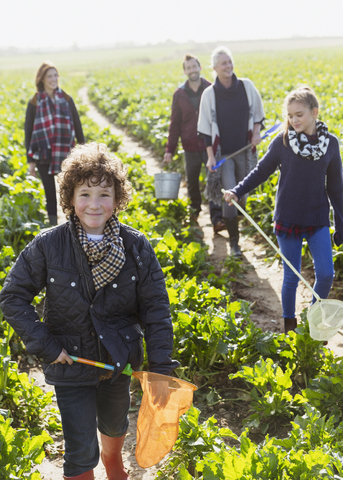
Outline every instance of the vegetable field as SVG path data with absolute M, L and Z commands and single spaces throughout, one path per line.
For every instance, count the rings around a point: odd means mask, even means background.
M 206 246 L 200 239 L 190 221 L 190 210 L 187 200 L 157 201 L 154 197 L 153 180 L 146 173 L 144 159 L 121 153 L 134 188 L 134 199 L 119 220 L 145 232 L 153 246 L 164 272 L 170 300 L 175 339 L 174 356 L 182 365 L 175 372 L 180 378 L 196 383 L 195 406 L 180 419 L 180 434 L 172 453 L 156 477 L 163 479 L 284 480 L 343 479 L 343 362 L 321 343 L 310 339 L 305 310 L 301 327 L 287 336 L 261 330 L 250 320 L 251 308 L 248 302 L 232 298 L 232 284 L 242 266 L 231 258 L 225 262 L 225 274 L 210 264 Z M 95 72 L 86 78 L 77 74 L 65 76 L 61 85 L 76 101 L 87 139 L 105 142 L 115 153 L 120 145 L 120 139 L 112 135 L 108 129 L 100 130 L 86 115 L 86 108 L 77 101 L 77 90 L 86 84 L 92 100 L 110 119 L 123 126 L 162 158 L 167 137 L 172 93 L 183 80 L 180 61 Z M 31 469 L 47 455 L 56 455 L 51 435 L 61 430 L 59 414 L 52 404 L 52 395 L 43 393 L 18 367 L 18 362 L 34 363 L 21 341 L 5 321 L 0 313 L 0 478 L 39 480 L 41 475 Z M 44 193 L 38 180 L 27 175 L 23 128 L 26 105 L 33 92 L 31 72 L 14 72 L 0 77 L 0 288 L 11 265 L 23 247 L 47 225 L 44 210 Z M 235 58 L 237 75 L 251 78 L 261 93 L 265 108 L 268 128 L 281 118 L 283 97 L 294 87 L 303 82 L 313 87 L 321 100 L 321 117 L 339 138 L 343 138 L 343 50 L 242 55 Z M 251 195 L 247 210 L 268 234 L 272 232 L 271 221 L 277 175 Z M 343 277 L 342 249 L 334 248 L 336 277 Z M 232 412 L 233 425 L 218 427 L 218 416 Z M 211 79 L 208 58 L 201 58 L 204 76 Z M 40 313 L 44 296 L 43 292 L 34 301 Z M 173 168 L 180 168 L 181 149 Z M 269 144 L 267 140 L 259 150 L 261 156 Z
M 343 133 L 343 105 L 341 100 L 343 96 L 343 52 L 338 48 L 330 51 L 300 52 L 282 52 L 265 54 L 239 55 L 235 60 L 235 71 L 238 76 L 252 79 L 262 96 L 266 115 L 266 128 L 271 127 L 278 120 L 282 120 L 282 104 L 287 93 L 299 85 L 306 84 L 314 88 L 321 101 L 319 117 L 327 123 L 330 131 L 341 140 Z M 167 139 L 172 95 L 177 85 L 184 81 L 181 62 L 171 62 L 157 65 L 113 70 L 113 74 L 99 71 L 90 77 L 90 97 L 102 112 L 118 124 L 126 127 L 140 140 L 146 143 L 162 159 Z M 247 210 L 267 233 L 272 234 L 271 218 L 274 205 L 274 196 L 277 180 L 277 175 L 257 189 L 255 196 L 249 198 Z M 336 276 L 341 277 L 343 266 L 341 257 L 342 249 L 335 249 Z M 200 57 L 205 77 L 212 81 L 212 71 L 209 67 L 209 57 Z M 268 147 L 269 139 L 259 145 L 259 156 L 263 155 Z M 180 170 L 182 150 L 180 146 L 174 165 Z M 343 145 L 341 141 L 341 152 L 343 152 Z

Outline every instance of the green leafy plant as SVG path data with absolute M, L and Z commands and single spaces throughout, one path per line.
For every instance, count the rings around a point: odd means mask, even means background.
M 309 332 L 309 326 L 307 318 L 307 308 L 301 314 L 302 323 L 296 328 L 296 332 L 291 332 L 287 335 L 280 337 L 280 347 L 278 352 L 279 358 L 278 362 L 283 369 L 288 364 L 293 372 L 293 378 L 301 385 L 307 386 L 310 379 L 316 377 L 321 371 L 325 371 L 334 362 L 334 355 L 332 351 L 323 347 L 323 343 L 312 339 Z
M 192 242 L 188 244 L 178 242 L 170 230 L 168 230 L 163 236 L 163 237 L 154 247 L 155 252 L 162 267 L 169 267 L 168 272 L 175 278 L 182 278 L 185 274 L 189 277 L 195 276 L 201 272 L 206 265 L 207 258 L 206 249 L 197 242 Z
M 2 361 L 6 370 L 6 376 L 3 383 L 3 389 L 0 393 L 0 407 L 8 411 L 13 419 L 13 425 L 18 428 L 23 427 L 29 428 L 31 432 L 39 434 L 44 424 L 45 418 L 50 418 L 53 424 L 56 420 L 49 413 L 49 409 L 45 408 L 51 405 L 53 392 L 44 393 L 40 387 L 34 385 L 33 380 L 30 380 L 26 372 L 19 373 L 17 363 L 11 360 L 8 356 L 2 357 Z
M 14 259 L 15 258 L 15 254 L 13 248 L 10 246 L 6 245 L 1 248 L 0 253 L 0 286 L 2 286 L 5 278 L 11 267 Z
M 0 337 L 0 402 L 7 389 L 8 374 L 11 363 L 10 348 L 10 342 L 14 332 L 13 328 L 9 324 L 3 320 L 3 315 L 0 309 L 0 323 L 2 330 L 2 337 Z
M 163 480 L 190 480 L 194 479 L 217 480 L 285 480 L 342 479 L 343 471 L 343 466 L 341 453 L 343 428 L 335 429 L 333 419 L 325 420 L 314 407 L 304 404 L 305 414 L 301 417 L 297 416 L 291 424 L 292 428 L 287 438 L 282 439 L 266 437 L 261 443 L 256 444 L 249 438 L 247 429 L 239 436 L 235 435 L 230 429 L 219 429 L 213 417 L 199 425 L 199 410 L 192 408 L 181 418 L 179 436 L 174 448 L 164 467 L 159 470 L 157 477 Z M 235 445 L 229 445 L 223 441 L 226 436 Z
M 42 223 L 38 222 L 29 221 L 27 214 L 22 205 L 15 205 L 12 196 L 4 195 L 0 198 L 0 247 L 10 244 L 15 252 L 18 254 L 34 237 L 40 230 Z
M 22 429 L 16 430 L 11 427 L 12 419 L 10 418 L 6 419 L 0 414 L 0 478 L 4 480 L 20 480 L 24 478 L 30 480 L 41 480 L 41 475 L 37 472 L 30 473 L 34 464 L 40 464 L 45 457 L 44 444 L 53 442 L 52 438 L 44 431 L 41 434 L 31 437 L 27 429 Z
M 173 314 L 182 308 L 195 311 L 199 313 L 201 312 L 205 313 L 209 306 L 215 306 L 221 304 L 226 304 L 227 300 L 227 291 L 222 289 L 216 288 L 207 281 L 198 281 L 196 277 L 190 278 L 186 276 L 177 281 L 170 275 L 167 275 L 166 282 L 172 314 Z
M 236 314 L 241 313 L 241 302 L 233 302 L 227 304 L 226 308 L 211 306 L 202 311 L 179 310 L 174 313 L 175 322 L 174 323 L 175 347 L 181 360 L 183 367 L 188 367 L 189 372 L 201 371 L 204 375 L 215 364 L 227 365 L 231 362 L 229 354 L 232 341 L 231 332 L 235 327 L 235 318 Z
M 244 423 L 249 427 L 258 428 L 264 435 L 272 423 L 278 423 L 281 419 L 294 417 L 294 412 L 298 410 L 300 405 L 305 402 L 304 398 L 298 394 L 293 398 L 290 392 L 292 385 L 291 375 L 293 371 L 288 367 L 284 373 L 281 368 L 273 363 L 272 359 L 268 358 L 267 360 L 260 359 L 253 367 L 243 366 L 241 370 L 234 374 L 229 375 L 230 380 L 240 378 L 253 387 L 249 394 L 251 398 L 250 411 L 253 412 Z
M 199 420 L 200 410 L 192 406 L 186 414 L 181 417 L 179 435 L 173 450 L 173 455 L 164 468 L 159 471 L 157 477 L 164 480 L 171 479 L 187 479 L 188 473 L 196 475 L 195 464 L 210 452 L 220 452 L 224 447 L 224 442 L 223 437 L 230 437 L 234 439 L 239 438 L 228 428 L 220 428 L 216 426 L 217 421 L 213 416 L 199 424 Z
M 304 404 L 305 413 L 301 416 L 296 416 L 294 420 L 291 424 L 293 428 L 289 435 L 292 448 L 303 450 L 307 452 L 319 447 L 323 447 L 327 446 L 334 447 L 337 443 L 342 441 L 342 428 L 336 429 L 334 416 L 330 416 L 328 420 L 326 420 L 326 416 L 321 416 L 320 411 L 311 405 L 309 404 Z
M 336 424 L 342 421 L 343 417 L 343 359 L 336 359 L 331 365 L 329 370 L 322 374 L 310 380 L 309 387 L 302 392 L 305 398 L 324 415 L 332 415 Z

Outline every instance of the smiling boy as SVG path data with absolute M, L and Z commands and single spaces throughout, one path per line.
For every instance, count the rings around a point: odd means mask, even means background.
M 119 222 L 116 213 L 125 209 L 131 198 L 131 185 L 127 178 L 127 171 L 120 159 L 111 154 L 104 144 L 91 143 L 75 147 L 64 162 L 58 179 L 60 184 L 60 203 L 69 220 L 65 223 L 39 234 L 22 252 L 8 275 L 0 295 L 1 307 L 6 319 L 22 338 L 29 353 L 37 355 L 43 363 L 46 382 L 54 386 L 61 415 L 65 442 L 64 471 L 65 479 L 94 480 L 93 470 L 99 461 L 99 448 L 97 438 L 97 427 L 100 432 L 102 447 L 101 457 L 109 480 L 125 480 L 129 478 L 123 466 L 121 451 L 128 426 L 128 412 L 130 404 L 130 377 L 121 374 L 127 363 L 137 370 L 143 362 L 143 334 L 147 345 L 149 370 L 168 375 L 179 363 L 172 360 L 173 335 L 168 298 L 162 271 L 153 249 L 142 233 Z M 115 365 L 112 377 L 103 376 L 101 369 L 73 362 L 69 354 Z M 42 323 L 31 301 L 45 287 L 46 296 Z

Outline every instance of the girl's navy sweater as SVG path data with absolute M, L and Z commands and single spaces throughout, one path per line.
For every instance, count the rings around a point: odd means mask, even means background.
M 294 153 L 290 146 L 283 144 L 283 134 L 279 134 L 271 143 L 267 152 L 250 174 L 232 190 L 240 198 L 268 179 L 271 174 L 279 167 L 280 171 L 274 214 L 274 220 L 304 226 L 330 226 L 329 211 L 329 199 L 334 210 L 334 219 L 336 232 L 335 243 L 339 246 L 343 241 L 343 190 L 342 167 L 338 141 L 334 135 L 329 134 L 330 141 L 327 152 L 317 161 L 310 160 Z

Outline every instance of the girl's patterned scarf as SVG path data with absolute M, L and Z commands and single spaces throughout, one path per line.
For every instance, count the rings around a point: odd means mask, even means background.
M 104 230 L 104 235 L 102 241 L 96 241 L 88 240 L 87 234 L 84 230 L 77 215 L 74 215 L 74 219 L 77 233 L 80 243 L 87 256 L 92 273 L 95 289 L 98 290 L 112 281 L 120 272 L 126 260 L 125 252 L 122 238 L 119 236 L 120 228 L 120 224 L 115 214 L 107 221 Z
M 63 161 L 69 153 L 72 146 L 74 146 L 75 131 L 72 117 L 67 100 L 66 100 L 62 90 L 59 87 L 55 92 L 55 104 L 53 105 L 46 92 L 37 92 L 37 108 L 28 155 L 37 161 L 48 158 L 48 149 L 51 149 L 51 159 L 49 170 L 49 174 L 55 175 L 60 172 L 60 168 Z
M 288 136 L 289 144 L 295 154 L 299 155 L 308 159 L 315 161 L 319 160 L 322 156 L 326 154 L 330 140 L 328 134 L 328 128 L 325 123 L 320 121 L 316 121 L 316 130 L 318 139 L 317 143 L 313 145 L 309 143 L 307 136 L 303 133 L 298 133 L 290 126 L 288 130 Z

